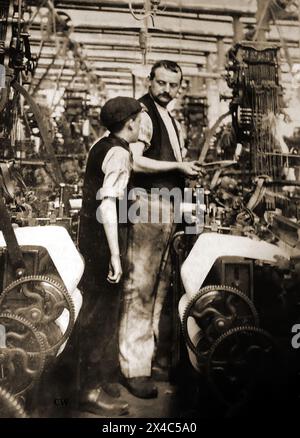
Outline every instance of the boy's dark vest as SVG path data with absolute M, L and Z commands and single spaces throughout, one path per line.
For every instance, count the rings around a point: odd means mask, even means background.
M 152 98 L 148 93 L 138 100 L 146 106 L 153 125 L 153 135 L 151 141 L 151 145 L 147 151 L 145 151 L 144 156 L 153 159 L 161 161 L 169 161 L 173 162 L 177 161 L 174 154 L 167 130 Z M 165 187 L 170 190 L 175 187 L 184 188 L 184 178 L 177 170 L 172 172 L 152 173 L 153 174 L 135 173 L 133 179 L 133 183 L 135 187 L 140 187 L 144 188 L 148 191 L 150 191 L 152 187 L 159 188 Z M 179 141 L 179 136 L 178 129 L 174 120 L 171 118 L 174 127 Z
M 128 151 L 129 151 L 129 146 L 127 142 L 111 134 L 107 137 L 103 138 L 94 145 L 90 150 L 86 167 L 83 190 L 83 197 L 81 215 L 87 217 L 96 221 L 96 211 L 99 206 L 101 201 L 96 199 L 97 193 L 103 184 L 105 175 L 102 170 L 102 165 L 106 155 L 111 148 L 116 146 L 121 147 Z
M 112 147 L 117 146 L 122 147 L 128 151 L 129 147 L 127 142 L 111 134 L 97 142 L 90 151 L 87 162 L 84 180 L 82 206 L 80 214 L 79 243 L 79 247 L 81 252 L 84 257 L 86 264 L 86 268 L 90 267 L 92 269 L 99 270 L 100 266 L 100 261 L 105 270 L 105 276 L 107 272 L 108 259 L 110 255 L 108 244 L 103 225 L 96 220 L 96 213 L 101 201 L 96 199 L 98 191 L 103 185 L 105 175 L 102 170 L 102 166 L 105 156 Z M 126 249 L 124 246 L 127 239 L 127 224 L 118 224 L 118 231 L 120 250 L 122 254 Z M 95 271 L 96 276 L 100 274 Z

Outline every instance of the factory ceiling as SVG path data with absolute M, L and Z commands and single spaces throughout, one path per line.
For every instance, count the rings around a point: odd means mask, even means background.
M 132 90 L 132 73 L 144 64 L 151 65 L 154 61 L 165 58 L 177 61 L 182 65 L 185 77 L 204 77 L 208 75 L 219 77 L 224 67 L 224 57 L 228 48 L 246 32 L 250 32 L 261 16 L 257 12 L 257 0 L 147 0 L 143 1 L 115 0 L 98 1 L 90 0 L 40 0 L 41 7 L 32 6 L 30 31 L 32 50 L 39 58 L 33 88 L 48 87 L 59 80 L 59 86 L 66 87 L 75 81 L 80 82 L 80 77 L 88 72 L 97 76 L 104 89 L 121 91 Z M 281 52 L 283 65 L 297 63 L 300 59 L 299 42 L 300 38 L 298 10 L 292 5 L 283 10 L 278 0 L 265 0 L 262 5 L 273 2 L 273 13 L 266 36 L 269 42 L 280 44 L 283 48 Z M 158 5 L 152 18 L 137 20 L 133 15 L 143 18 L 141 8 L 148 5 L 153 11 L 154 4 Z M 54 24 L 54 13 L 66 26 Z

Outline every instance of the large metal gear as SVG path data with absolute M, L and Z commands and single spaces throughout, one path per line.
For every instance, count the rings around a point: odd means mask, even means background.
M 73 301 L 69 293 L 61 282 L 47 276 L 37 275 L 23 277 L 15 281 L 5 288 L 0 297 L 0 307 L 1 311 L 7 311 L 23 317 L 27 320 L 31 322 L 44 338 L 47 354 L 55 354 L 61 345 L 69 338 L 75 322 L 75 309 Z M 63 335 L 55 322 L 65 309 L 69 312 L 68 327 Z
M 229 330 L 222 334 L 213 344 L 209 352 L 206 367 L 208 381 L 213 392 L 217 397 L 221 401 L 227 405 L 242 404 L 246 402 L 252 394 L 255 389 L 255 385 L 273 378 L 271 376 L 275 361 L 278 359 L 278 351 L 271 335 L 263 329 L 252 326 L 241 326 Z
M 28 418 L 28 417 L 24 409 L 17 399 L 10 393 L 4 388 L 0 387 L 0 418 Z
M 254 305 L 247 295 L 235 288 L 225 285 L 213 285 L 202 288 L 189 302 L 184 312 L 182 320 L 182 329 L 185 340 L 188 346 L 196 356 L 200 367 L 205 365 L 209 351 L 212 345 L 219 337 L 223 333 L 236 326 L 249 325 L 259 326 L 259 320 L 258 314 Z M 199 330 L 198 336 L 196 341 L 191 339 L 188 328 L 188 321 L 190 317 L 194 318 Z
M 21 316 L 20 316 L 8 312 L 0 314 L 0 325 L 2 329 L 2 333 L 0 347 L 0 378 L 1 386 L 15 396 L 19 396 L 30 389 L 36 380 L 38 380 L 44 368 L 45 360 L 45 346 L 43 338 L 33 324 Z M 3 333 L 3 326 L 4 328 L 4 336 Z

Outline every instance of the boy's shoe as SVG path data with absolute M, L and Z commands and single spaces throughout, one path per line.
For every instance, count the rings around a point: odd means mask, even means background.
M 106 393 L 102 387 L 98 387 L 84 392 L 80 400 L 80 408 L 87 411 L 97 415 L 103 416 L 118 415 L 124 415 L 129 413 L 129 407 L 128 403 L 122 400 L 118 400 L 112 397 Z

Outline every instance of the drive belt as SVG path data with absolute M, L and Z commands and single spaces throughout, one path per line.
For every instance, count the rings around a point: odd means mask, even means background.
M 2 196 L 0 196 L 0 228 L 3 234 L 7 247 L 8 255 L 13 268 L 14 273 L 16 277 L 20 277 L 24 274 L 26 269 L 21 249 L 17 241 L 17 239 L 12 226 L 9 214 L 3 200 Z
M 14 197 L 14 186 L 11 175 L 8 163 L 4 162 L 0 162 L 0 169 L 1 185 L 4 192 L 4 195 L 11 201 Z

